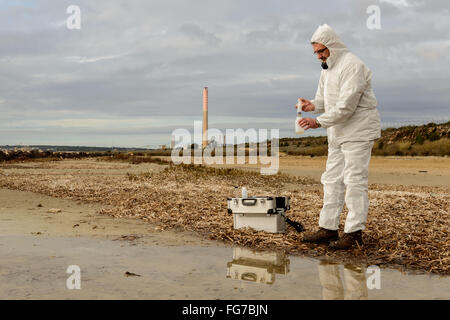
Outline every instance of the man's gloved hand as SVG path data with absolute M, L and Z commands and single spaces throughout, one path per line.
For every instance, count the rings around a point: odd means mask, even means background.
M 310 112 L 315 110 L 315 105 L 308 100 L 303 98 L 299 98 L 301 103 L 301 107 L 302 111 L 306 112 Z M 296 108 L 298 107 L 296 104 Z
M 310 129 L 314 129 L 319 127 L 315 119 L 311 118 L 303 118 L 299 120 L 298 123 L 302 128 L 306 130 Z

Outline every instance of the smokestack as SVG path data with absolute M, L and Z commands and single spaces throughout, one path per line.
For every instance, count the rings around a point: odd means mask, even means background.
M 203 127 L 202 146 L 203 148 L 207 147 L 208 143 L 208 138 L 207 134 L 208 126 L 208 87 L 204 87 L 203 92 Z

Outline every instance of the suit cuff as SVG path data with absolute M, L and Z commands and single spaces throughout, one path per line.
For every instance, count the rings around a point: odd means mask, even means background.
M 325 112 L 324 105 L 324 104 L 323 100 L 314 100 L 316 99 L 310 101 L 315 105 L 315 110 L 311 113 L 315 114 L 325 113 L 323 112 Z

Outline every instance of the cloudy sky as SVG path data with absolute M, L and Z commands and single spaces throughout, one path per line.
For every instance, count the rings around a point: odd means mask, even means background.
M 321 65 L 313 55 L 309 40 L 319 24 L 326 23 L 333 27 L 351 50 L 363 59 L 373 72 L 373 85 L 382 119 L 384 123 L 449 119 L 450 40 L 449 1 L 401 0 L 353 0 L 335 1 L 267 0 L 57 0 L 0 0 L 0 144 L 35 144 L 144 147 L 170 143 L 171 132 L 178 127 L 192 130 L 194 120 L 201 120 L 202 87 L 209 86 L 210 128 L 279 128 L 281 137 L 294 136 L 295 101 L 299 97 L 314 98 Z M 81 10 L 81 30 L 68 30 L 66 21 L 70 15 L 65 12 L 70 5 L 77 5 Z M 381 30 L 368 30 L 366 23 L 370 14 L 365 12 L 371 4 L 380 7 Z

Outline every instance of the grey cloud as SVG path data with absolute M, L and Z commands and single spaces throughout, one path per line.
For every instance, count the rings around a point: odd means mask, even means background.
M 220 38 L 215 35 L 211 32 L 208 32 L 201 28 L 199 25 L 191 23 L 186 23 L 179 27 L 179 30 L 190 38 L 193 39 L 198 39 L 202 40 L 206 42 L 206 44 L 214 46 L 218 45 L 221 41 Z
M 210 87 L 210 115 L 246 120 L 250 128 L 265 118 L 286 118 L 286 125 L 281 132 L 288 135 L 294 112 L 293 106 L 299 96 L 313 98 L 321 67 L 310 50 L 309 39 L 319 23 L 327 23 L 335 28 L 349 48 L 362 58 L 373 71 L 373 86 L 380 104 L 380 111 L 384 121 L 401 120 L 406 117 L 433 117 L 447 112 L 450 95 L 448 90 L 449 56 L 445 54 L 449 37 L 448 6 L 446 1 L 414 1 L 414 5 L 404 8 L 373 0 L 317 3 L 289 0 L 280 5 L 279 1 L 226 1 L 220 2 L 198 1 L 78 1 L 82 11 L 82 30 L 72 31 L 57 25 L 67 17 L 65 10 L 71 1 L 38 0 L 33 7 L 5 7 L 0 13 L 0 128 L 17 119 L 67 119 L 76 114 L 78 118 L 89 117 L 121 119 L 140 117 L 161 117 L 161 125 L 156 128 L 121 128 L 119 133 L 102 129 L 105 133 L 129 135 L 152 134 L 159 140 L 164 133 L 170 133 L 170 115 L 182 120 L 191 117 L 201 117 L 201 88 Z M 366 28 L 366 7 L 375 3 L 381 7 L 382 29 L 373 31 Z M 47 130 L 75 137 L 77 130 L 43 127 L 37 137 Z M 103 135 L 92 128 L 87 127 L 82 136 Z M 24 142 L 29 128 L 16 128 L 22 131 Z M 427 113 L 422 109 L 427 104 Z

